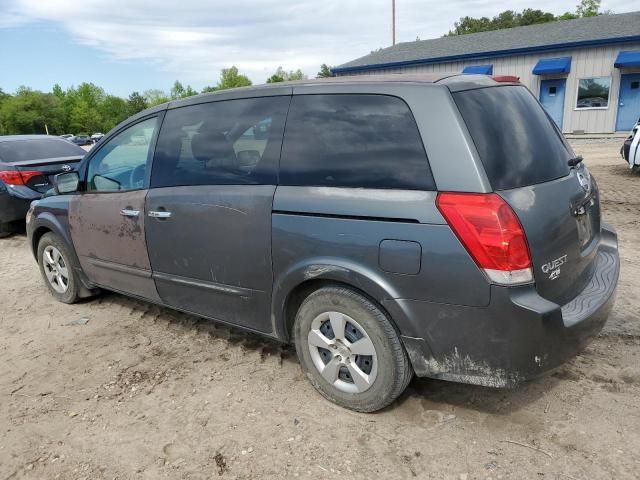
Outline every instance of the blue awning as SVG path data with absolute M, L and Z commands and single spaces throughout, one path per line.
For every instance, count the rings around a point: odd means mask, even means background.
M 556 58 L 540 59 L 534 68 L 532 72 L 535 75 L 560 74 L 570 72 L 571 65 L 571 61 L 572 57 L 560 57 Z
M 493 64 L 487 64 L 485 65 L 478 65 L 468 66 L 464 67 L 462 73 L 467 74 L 480 74 L 491 75 L 493 72 Z
M 617 68 L 629 68 L 640 67 L 640 50 L 636 50 L 634 51 L 621 51 L 618 55 L 615 61 L 614 66 Z

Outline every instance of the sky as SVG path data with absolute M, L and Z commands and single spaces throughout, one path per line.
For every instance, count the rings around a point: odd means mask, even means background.
M 178 0 L 0 0 L 0 88 L 12 93 L 20 84 L 48 92 L 56 82 L 64 88 L 86 81 L 102 86 L 109 93 L 123 96 L 153 88 L 168 90 L 176 79 L 199 90 L 216 83 L 221 69 L 235 65 L 255 83 L 263 83 L 280 65 L 287 70 L 302 69 L 310 78 L 315 76 L 321 64 L 338 65 L 367 54 L 372 50 L 391 45 L 391 0 Z M 396 26 L 398 42 L 439 37 L 448 31 L 461 16 L 492 16 L 507 8 L 518 10 L 531 7 L 558 14 L 574 10 L 578 0 L 512 0 L 508 3 L 496 0 L 396 0 Z M 618 13 L 635 10 L 633 1 L 626 0 L 602 1 L 602 8 Z

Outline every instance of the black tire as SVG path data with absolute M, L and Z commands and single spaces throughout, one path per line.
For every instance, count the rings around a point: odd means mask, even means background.
M 312 293 L 304 300 L 297 313 L 294 326 L 294 339 L 299 360 L 306 376 L 322 396 L 345 408 L 360 412 L 374 412 L 389 405 L 402 394 L 413 376 L 413 369 L 399 337 L 387 316 L 369 299 L 349 288 L 338 286 L 323 287 Z M 321 318 L 329 312 L 337 312 L 349 317 L 358 323 L 375 348 L 376 377 L 365 391 L 351 392 L 343 391 L 324 378 L 315 363 L 311 351 L 314 347 L 309 344 L 308 338 L 314 319 Z M 318 349 L 320 356 L 335 354 L 336 351 Z M 347 375 L 346 380 L 353 380 L 341 366 L 341 375 Z M 321 358 L 315 353 L 315 359 Z M 340 360 L 343 356 L 336 355 Z M 355 354 L 351 359 L 358 358 Z
M 77 266 L 73 264 L 72 258 L 65 245 L 57 235 L 51 232 L 43 235 L 38 244 L 37 255 L 38 262 L 43 279 L 52 296 L 60 302 L 70 304 L 77 302 L 80 298 L 81 284 L 76 271 Z M 45 271 L 45 264 L 44 255 L 47 247 L 54 247 L 61 255 L 63 260 L 63 264 L 68 272 L 67 280 L 68 280 L 66 291 L 62 292 L 57 291 L 49 280 Z

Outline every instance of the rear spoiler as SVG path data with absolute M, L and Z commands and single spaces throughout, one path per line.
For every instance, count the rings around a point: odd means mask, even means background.
M 78 162 L 82 160 L 83 156 L 68 156 L 64 157 L 58 157 L 42 159 L 26 160 L 14 162 L 8 164 L 15 167 L 29 166 L 50 165 L 65 163 Z

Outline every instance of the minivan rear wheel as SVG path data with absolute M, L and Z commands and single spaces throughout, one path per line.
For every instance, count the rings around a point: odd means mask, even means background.
M 308 296 L 299 308 L 294 325 L 294 336 L 297 353 L 303 370 L 315 388 L 326 398 L 343 407 L 360 412 L 371 412 L 384 408 L 394 401 L 405 389 L 414 374 L 406 353 L 396 332 L 387 316 L 369 299 L 347 287 L 333 286 L 319 289 Z

